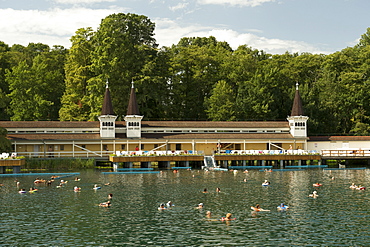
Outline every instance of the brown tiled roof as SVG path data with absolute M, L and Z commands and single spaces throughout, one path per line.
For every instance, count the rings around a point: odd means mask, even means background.
M 271 139 L 293 139 L 292 134 L 283 133 L 279 134 L 275 133 L 142 133 L 142 139 L 217 139 L 262 139 L 266 140 Z M 119 138 L 125 138 L 125 134 L 117 134 L 116 137 Z M 304 139 L 306 138 L 301 138 Z
M 136 97 L 135 89 L 133 85 L 132 84 L 130 95 L 130 97 L 128 105 L 127 114 L 125 115 L 140 115 L 139 109 Z
M 97 121 L 0 121 L 0 127 L 7 128 L 99 128 L 99 122 Z
M 115 115 L 113 109 L 112 101 L 111 100 L 110 91 L 108 87 L 106 87 L 106 89 L 103 102 L 102 110 L 101 115 Z
M 287 121 L 240 121 L 236 122 L 228 121 L 142 121 L 142 127 L 165 128 L 258 128 L 262 129 L 267 128 L 289 128 L 289 125 Z M 99 128 L 99 121 L 0 121 L 0 127 L 9 128 Z M 116 121 L 116 127 L 125 127 L 126 125 L 125 121 Z
M 69 133 L 67 134 L 47 134 L 42 133 L 38 134 L 9 134 L 7 135 L 8 139 L 13 140 L 97 140 L 101 139 L 99 134 L 93 134 L 89 133 L 83 134 L 84 133 L 78 134 Z
M 314 141 L 318 142 L 321 141 L 370 141 L 370 136 L 311 136 L 310 138 L 309 136 L 309 141 L 313 142 Z
M 291 116 L 304 116 L 303 106 L 300 94 L 298 88 L 296 90 L 293 104 L 291 114 Z
M 142 121 L 142 127 L 155 127 L 178 128 L 262 128 L 260 129 L 269 128 L 289 128 L 289 123 L 286 121 L 238 121 L 232 122 L 234 121 Z

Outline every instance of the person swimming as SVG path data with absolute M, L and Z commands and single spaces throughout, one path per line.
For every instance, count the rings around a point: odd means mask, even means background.
M 195 208 L 197 209 L 201 209 L 205 206 L 204 205 L 203 203 L 199 203 L 198 206 L 198 207 Z
M 208 192 L 207 188 L 204 188 L 203 193 L 208 193 Z
M 170 201 L 168 201 L 166 205 L 168 208 L 172 207 L 175 205 Z
M 314 183 L 313 186 L 315 187 L 319 187 L 323 185 L 319 183 L 318 183 Z
M 255 204 L 257 205 L 253 207 L 252 205 L 251 208 L 252 210 L 257 212 L 264 211 L 269 211 L 271 210 L 266 210 L 261 208 L 259 204 Z
M 211 211 L 207 211 L 206 213 L 206 217 L 209 218 L 213 217 L 212 216 Z
M 309 197 L 316 198 L 318 197 L 317 191 L 313 191 L 313 193 L 309 195 Z
M 112 199 L 113 198 L 113 194 L 111 193 L 108 194 L 108 199 Z
M 160 204 L 160 206 L 158 208 L 158 210 L 164 210 L 168 209 L 166 208 L 164 203 Z
M 262 184 L 262 186 L 269 186 L 270 184 L 271 183 L 267 180 L 265 180 Z
M 350 187 L 349 188 L 353 189 L 357 189 L 359 187 L 353 183 L 352 183 Z
M 221 192 L 221 190 L 218 186 L 216 189 L 216 192 Z
M 75 192 L 80 192 L 81 190 L 81 188 L 77 186 L 75 186 L 74 189 Z
M 281 203 L 279 207 L 278 205 L 277 209 L 280 211 L 284 211 L 290 208 L 288 207 L 290 206 L 288 206 L 283 203 Z
M 231 219 L 232 215 L 231 213 L 227 213 L 226 216 L 221 218 L 220 220 L 223 221 L 227 221 L 236 220 L 236 218 L 232 218 Z

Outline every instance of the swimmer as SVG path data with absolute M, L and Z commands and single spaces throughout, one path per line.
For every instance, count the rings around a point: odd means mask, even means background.
M 355 189 L 358 190 L 366 190 L 366 187 L 360 185 Z
M 244 173 L 248 173 L 249 171 L 248 170 L 244 170 L 243 174 Z
M 246 177 L 244 180 L 243 178 L 243 182 L 247 182 L 247 181 Z
M 232 214 L 231 213 L 227 213 L 226 216 L 227 217 L 223 217 L 219 220 L 223 221 L 227 221 L 236 220 L 236 218 L 231 218 Z
M 109 201 L 101 203 L 98 205 L 101 207 L 110 207 L 111 206 L 111 202 Z
M 74 189 L 75 192 L 80 192 L 81 190 L 81 188 L 77 186 L 75 186 Z
M 101 187 L 99 187 L 96 183 L 93 188 L 95 190 L 101 189 Z
M 313 186 L 315 187 L 319 187 L 323 185 L 319 183 L 318 183 L 314 183 Z
M 206 217 L 209 218 L 211 218 L 211 211 L 207 211 L 206 213 Z
M 290 208 L 288 207 L 290 206 L 288 206 L 283 203 L 281 203 L 281 205 L 276 208 L 280 211 L 284 211 Z
M 75 180 L 76 181 L 80 181 L 80 178 L 76 177 Z
M 208 192 L 207 188 L 204 188 L 203 193 L 208 193 Z
M 269 186 L 270 184 L 271 183 L 267 180 L 265 180 L 262 184 L 262 186 Z
M 113 198 L 113 194 L 111 193 L 109 194 L 108 195 L 108 199 L 112 199 Z
M 352 183 L 350 187 L 349 188 L 353 189 L 357 189 L 359 187 L 353 183 Z
M 313 191 L 313 193 L 309 195 L 309 197 L 316 198 L 318 197 L 317 191 Z
M 31 187 L 29 190 L 30 193 L 37 192 L 39 190 L 34 188 L 35 187 Z
M 23 194 L 21 193 L 26 193 L 25 189 L 21 189 L 20 188 L 19 193 Z
M 216 192 L 221 192 L 221 190 L 218 186 L 216 189 Z
M 257 205 L 253 207 L 252 205 L 251 208 L 252 210 L 257 212 L 264 211 L 271 211 L 269 210 L 265 210 L 261 208 L 259 204 L 255 204 Z
M 105 183 L 106 186 L 110 185 L 109 181 L 108 183 Z
M 164 206 L 166 205 L 162 203 L 161 205 L 160 203 L 160 207 L 159 205 L 158 210 L 164 210 L 168 209 Z
M 170 201 L 168 201 L 166 205 L 168 208 L 171 207 L 173 207 L 174 206 L 172 202 Z
M 198 207 L 195 208 L 197 209 L 201 209 L 205 206 L 204 205 L 203 203 L 199 203 L 198 206 Z

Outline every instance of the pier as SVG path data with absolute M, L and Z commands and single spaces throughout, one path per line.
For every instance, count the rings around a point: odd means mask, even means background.
M 241 169 L 244 167 L 249 167 L 256 168 L 267 167 L 272 168 L 273 166 L 281 168 L 296 164 L 299 166 L 303 166 L 307 164 L 307 161 L 314 162 L 321 164 L 321 155 L 317 154 L 263 154 L 249 154 L 231 153 L 232 152 L 225 154 L 216 154 L 212 156 L 182 154 L 174 155 L 165 155 L 167 154 L 146 156 L 147 155 L 136 155 L 110 156 L 109 159 L 117 170 L 119 163 L 123 163 L 123 168 L 132 168 L 134 163 L 138 163 L 141 168 L 151 168 L 154 161 L 158 164 L 158 168 L 171 168 L 171 165 L 177 167 L 191 167 L 190 164 L 194 164 L 193 168 L 200 168 L 205 165 L 206 160 L 205 157 L 211 158 L 212 167 L 216 167 L 237 169 Z
M 19 173 L 21 169 L 21 166 L 25 164 L 25 159 L 0 159 L 0 174 L 2 174 L 6 172 L 6 168 L 9 167 L 13 169 L 13 173 Z

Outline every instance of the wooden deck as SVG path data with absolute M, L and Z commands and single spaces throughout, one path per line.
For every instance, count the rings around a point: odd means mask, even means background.
M 25 159 L 0 159 L 0 167 L 6 167 L 17 166 L 21 166 L 25 164 Z
M 168 156 L 162 155 L 160 156 L 110 156 L 109 159 L 111 162 L 115 162 L 119 163 L 124 162 L 153 162 L 168 161 L 172 162 L 181 161 L 198 161 L 203 162 L 205 156 L 201 155 L 172 155 Z M 268 161 L 279 160 L 321 160 L 321 155 L 214 155 L 215 161 L 225 161 L 262 160 Z

